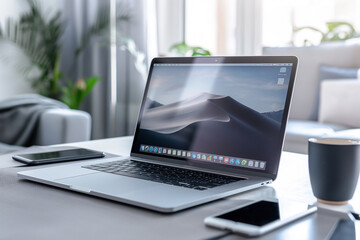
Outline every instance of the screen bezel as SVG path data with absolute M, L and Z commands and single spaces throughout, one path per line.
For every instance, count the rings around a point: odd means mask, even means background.
M 145 159 L 153 160 L 157 162 L 168 163 L 183 166 L 188 166 L 205 169 L 213 171 L 228 173 L 241 176 L 243 175 L 247 175 L 270 178 L 274 181 L 277 176 L 281 154 L 283 146 L 285 131 L 290 108 L 290 104 L 293 92 L 296 71 L 298 62 L 298 58 L 295 56 L 257 56 L 255 57 L 167 57 L 155 58 L 152 60 L 145 88 L 142 101 L 141 107 L 138 115 L 134 137 L 130 156 Z M 274 172 L 270 172 L 266 170 L 259 170 L 243 168 L 234 166 L 230 166 L 208 162 L 197 162 L 179 158 L 173 158 L 162 156 L 156 156 L 140 153 L 139 150 L 135 148 L 141 120 L 143 114 L 146 97 L 148 93 L 150 83 L 150 79 L 153 70 L 154 64 L 173 64 L 206 63 L 210 64 L 233 63 L 279 63 L 292 63 L 292 68 L 290 76 L 288 90 L 284 107 L 284 112 L 280 130 L 280 136 L 278 145 L 278 149 L 274 158 L 276 160 Z

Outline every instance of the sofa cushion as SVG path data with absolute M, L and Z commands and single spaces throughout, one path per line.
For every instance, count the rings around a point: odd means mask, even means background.
M 320 101 L 320 96 L 321 86 L 323 81 L 335 81 L 351 79 L 352 80 L 357 80 L 358 76 L 359 68 L 346 68 L 336 67 L 325 65 L 321 65 L 319 70 L 318 91 L 318 92 L 315 99 L 315 105 L 316 119 L 319 119 L 319 114 L 318 116 Z
M 322 82 L 321 87 L 320 98 L 319 117 L 319 121 L 323 123 L 328 123 L 344 125 L 350 128 L 360 128 L 360 85 L 360 81 L 348 80 L 340 80 L 336 81 L 332 80 Z
M 309 138 L 314 137 L 326 137 L 338 131 L 342 130 L 347 129 L 346 127 L 338 124 L 333 124 L 321 123 L 314 121 L 305 121 L 289 120 L 286 130 L 285 139 L 284 150 L 287 151 L 302 153 L 307 153 L 307 142 Z

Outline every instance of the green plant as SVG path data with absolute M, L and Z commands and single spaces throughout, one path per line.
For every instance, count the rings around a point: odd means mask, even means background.
M 6 27 L 3 31 L 0 25 L 0 38 L 14 43 L 21 48 L 31 61 L 31 66 L 23 67 L 24 73 L 30 69 L 37 68 L 40 73 L 38 76 L 30 78 L 33 88 L 39 93 L 45 96 L 60 100 L 66 104 L 71 108 L 79 108 L 81 103 L 90 92 L 97 82 L 101 80 L 100 78 L 95 76 L 82 80 L 78 80 L 76 84 L 68 80 L 66 83 L 61 82 L 63 75 L 60 69 L 60 60 L 61 48 L 60 39 L 64 31 L 66 22 L 60 19 L 61 14 L 58 10 L 54 15 L 49 18 L 45 17 L 39 3 L 33 0 L 27 0 L 31 10 L 22 14 L 19 20 L 7 19 Z M 99 36 L 105 38 L 109 30 L 110 23 L 108 7 L 103 7 L 98 9 L 96 20 L 81 37 L 81 42 L 74 53 L 75 59 L 77 58 L 89 43 L 93 37 Z M 121 5 L 118 5 L 116 20 L 118 24 L 124 21 L 129 20 L 129 16 L 124 12 Z
M 63 88 L 63 93 L 64 93 L 61 100 L 66 104 L 72 109 L 78 109 L 85 98 L 90 92 L 94 86 L 101 79 L 100 78 L 95 76 L 85 79 L 78 79 L 75 85 L 72 81 L 68 81 L 67 86 Z
M 211 56 L 211 55 L 210 51 L 204 49 L 198 46 L 189 46 L 186 42 L 182 42 L 172 45 L 170 48 L 170 52 L 180 56 Z
M 309 26 L 302 27 L 296 28 L 294 29 L 294 33 L 298 33 L 303 31 L 304 30 L 308 30 L 322 34 L 321 35 L 321 42 L 325 42 L 342 41 L 349 39 L 358 37 L 359 35 L 356 31 L 352 24 L 351 24 L 347 22 L 327 22 L 326 25 L 326 31 L 323 31 L 317 28 Z M 310 44 L 312 45 L 311 41 L 307 39 L 304 40 L 304 45 Z

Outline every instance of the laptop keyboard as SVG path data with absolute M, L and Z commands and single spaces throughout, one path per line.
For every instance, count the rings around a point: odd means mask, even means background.
M 84 168 L 120 175 L 132 177 L 162 183 L 178 186 L 199 190 L 205 190 L 237 181 L 244 180 L 243 178 L 238 178 L 203 172 L 179 168 L 149 163 L 127 160 L 116 161 L 92 165 L 82 166 Z

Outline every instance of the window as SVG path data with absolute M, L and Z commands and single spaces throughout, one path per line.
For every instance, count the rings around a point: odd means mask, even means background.
M 295 0 L 291 1 L 285 0 L 268 0 L 263 2 L 263 38 L 262 42 L 264 46 L 281 46 L 290 45 L 293 43 L 296 45 L 303 45 L 304 40 L 306 39 L 310 40 L 313 44 L 318 44 L 321 38 L 321 34 L 310 30 L 304 30 L 293 35 L 293 29 L 300 27 L 309 26 L 317 28 L 323 31 L 326 31 L 326 27 L 325 23 L 331 21 L 343 21 L 348 22 L 354 25 L 355 29 L 359 29 L 360 11 L 360 0 Z
M 200 46 L 210 51 L 214 55 L 231 55 L 235 54 L 235 11 L 236 1 L 232 0 L 187 0 L 185 6 L 185 40 L 189 45 L 196 46 Z

